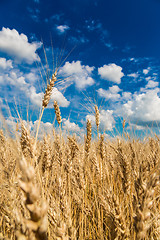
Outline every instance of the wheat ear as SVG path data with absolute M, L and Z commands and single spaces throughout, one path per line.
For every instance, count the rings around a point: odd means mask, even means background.
M 57 101 L 54 101 L 54 108 L 56 116 L 57 121 L 60 127 L 61 122 L 62 122 L 61 118 L 61 114 Z
M 34 149 L 35 151 L 37 139 L 39 130 L 40 124 L 43 114 L 45 108 L 47 107 L 50 100 L 53 88 L 55 84 L 56 79 L 57 81 L 56 75 L 57 77 L 57 69 L 53 75 L 52 74 L 52 79 L 50 79 L 50 83 L 46 85 L 48 86 L 47 87 L 45 91 L 44 97 L 42 103 L 42 110 L 39 118 L 36 134 L 34 146 Z
M 87 130 L 87 135 L 85 143 L 85 150 L 87 158 L 88 158 L 90 149 L 91 141 L 92 133 L 92 129 L 91 122 L 88 118 L 87 123 L 87 128 L 86 126 Z
M 155 190 L 156 187 L 159 186 L 159 172 L 154 172 L 150 177 L 148 183 L 144 182 L 142 183 L 143 195 L 142 201 L 141 204 L 139 204 L 137 203 L 136 213 L 137 217 L 136 216 L 135 222 L 137 233 L 137 238 L 135 239 L 140 240 L 145 239 L 146 235 L 147 237 L 147 232 L 151 226 L 151 224 L 153 220 L 153 214 L 151 210 L 153 206 L 153 202 Z M 139 196 L 138 196 L 139 198 L 141 197 Z
M 42 103 L 42 107 L 45 108 L 46 108 L 50 100 L 53 88 L 55 84 L 56 79 L 57 80 L 56 76 L 57 74 L 57 69 L 53 75 L 52 76 L 52 80 L 51 78 L 49 84 L 47 84 L 47 88 L 46 88 L 44 96 Z
M 41 240 L 46 240 L 48 239 L 47 234 L 48 224 L 47 215 L 47 211 L 48 207 L 46 201 L 45 203 L 44 199 L 40 207 L 37 206 L 37 201 L 40 200 L 40 194 L 38 189 L 34 182 L 34 178 L 35 172 L 33 167 L 28 165 L 23 155 L 20 161 L 20 168 L 22 172 L 23 176 L 20 181 L 19 184 L 21 188 L 25 194 L 26 198 L 25 201 L 25 205 L 30 214 L 30 218 L 29 220 L 25 219 L 26 227 L 28 231 L 29 238 L 33 240 L 32 236 L 36 238 L 34 239 Z
M 21 135 L 20 142 L 23 154 L 26 157 L 31 157 L 32 159 L 33 155 L 33 150 L 31 141 L 30 136 L 28 129 L 27 130 L 23 122 L 21 124 Z

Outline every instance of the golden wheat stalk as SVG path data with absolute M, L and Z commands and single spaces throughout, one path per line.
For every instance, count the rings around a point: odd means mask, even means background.
M 31 141 L 30 134 L 28 130 L 25 126 L 23 122 L 21 124 L 21 135 L 20 142 L 23 154 L 25 157 L 29 157 L 33 158 L 33 149 Z
M 142 182 L 141 186 L 143 190 L 144 191 L 140 194 L 143 194 L 141 203 L 137 204 L 136 209 L 136 219 L 135 221 L 137 233 L 137 240 L 141 240 L 146 238 L 147 236 L 147 232 L 151 227 L 152 222 L 153 224 L 153 215 L 152 210 L 155 191 L 155 188 L 160 185 L 159 178 L 159 173 L 160 172 L 156 171 L 155 172 L 151 174 L 148 180 L 148 182 Z M 140 199 L 140 195 L 139 197 L 138 195 L 139 199 Z M 138 194 L 139 195 L 139 191 Z
M 38 240 L 46 240 L 48 239 L 47 234 L 48 224 L 47 215 L 47 211 L 48 207 L 46 201 L 44 200 L 42 201 L 41 206 L 36 205 L 39 199 L 40 201 L 40 194 L 39 190 L 35 184 L 34 181 L 35 172 L 33 167 L 28 165 L 24 157 L 22 155 L 22 157 L 19 163 L 20 163 L 20 168 L 22 172 L 22 177 L 20 181 L 19 180 L 19 184 L 21 188 L 25 194 L 26 198 L 25 201 L 25 205 L 30 214 L 30 219 L 25 219 L 26 228 L 28 229 L 28 236 L 33 236 Z
M 87 130 L 87 134 L 85 144 L 85 150 L 87 158 L 88 158 L 91 144 L 92 130 L 91 122 L 88 118 L 87 123 L 87 127 L 86 125 Z
M 55 72 L 52 76 L 52 80 L 51 78 L 49 84 L 47 84 L 47 87 L 45 91 L 44 97 L 42 101 L 42 110 L 39 118 L 36 134 L 34 146 L 34 149 L 35 151 L 37 139 L 39 130 L 40 124 L 43 114 L 45 108 L 47 107 L 50 100 L 53 88 L 56 80 L 57 80 L 56 75 L 57 77 L 57 68 Z
M 57 101 L 55 99 L 54 104 L 54 108 L 56 116 L 57 121 L 60 127 L 61 122 L 62 122 L 60 109 L 59 108 Z
M 57 80 L 56 76 L 57 74 L 57 69 L 54 74 L 53 74 L 51 79 L 50 80 L 49 84 L 47 84 L 47 87 L 45 91 L 44 97 L 42 103 L 42 107 L 45 108 L 47 107 L 50 100 L 53 88 L 55 84 L 56 79 Z

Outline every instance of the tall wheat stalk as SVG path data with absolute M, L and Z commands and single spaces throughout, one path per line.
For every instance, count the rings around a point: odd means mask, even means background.
M 45 108 L 47 107 L 51 97 L 52 91 L 56 81 L 57 81 L 57 77 L 56 79 L 57 73 L 57 68 L 54 74 L 53 74 L 51 79 L 50 80 L 49 84 L 47 84 L 47 87 L 45 91 L 44 97 L 42 103 L 42 110 L 39 118 L 38 123 L 36 134 L 34 146 L 34 149 L 35 151 L 37 139 L 39 130 L 40 124 L 43 114 Z

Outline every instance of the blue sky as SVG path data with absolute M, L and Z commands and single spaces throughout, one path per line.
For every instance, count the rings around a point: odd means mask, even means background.
M 16 111 L 17 108 L 21 116 L 26 122 L 28 114 L 28 123 L 33 131 L 36 126 L 44 91 L 47 83 L 46 78 L 51 76 L 56 66 L 59 66 L 57 83 L 53 91 L 50 104 L 44 113 L 41 124 L 43 129 L 50 129 L 55 117 L 52 101 L 57 100 L 59 104 L 63 120 L 63 129 L 67 131 L 73 130 L 79 135 L 83 134 L 87 118 L 91 119 L 93 127 L 95 130 L 94 109 L 96 103 L 100 110 L 100 131 L 112 136 L 122 131 L 122 121 L 126 118 L 126 128 L 128 132 L 136 130 L 140 136 L 145 130 L 159 132 L 158 127 L 160 123 L 160 88 L 159 84 L 160 66 L 160 31 L 159 27 L 160 19 L 160 0 L 137 0 L 131 1 L 125 0 L 121 1 L 117 0 L 108 1 L 104 0 L 70 0 L 66 1 L 38 0 L 0 0 L 0 104 L 2 112 L 9 126 L 14 126 L 18 118 Z M 46 63 L 45 54 L 47 58 Z

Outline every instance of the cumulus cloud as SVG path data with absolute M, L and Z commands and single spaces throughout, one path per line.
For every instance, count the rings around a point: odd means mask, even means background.
M 146 88 L 154 88 L 158 86 L 160 84 L 158 82 L 151 80 L 147 83 Z
M 101 77 L 102 79 L 106 80 L 119 84 L 121 83 L 121 79 L 124 75 L 124 73 L 122 71 L 122 67 L 119 66 L 113 63 L 114 64 L 103 65 L 103 67 L 98 68 L 98 73 Z
M 100 110 L 100 127 L 99 125 L 100 131 L 102 131 L 103 132 L 107 130 L 111 131 L 113 129 L 115 121 L 113 115 L 113 111 L 111 110 Z M 93 126 L 96 127 L 95 119 L 95 115 L 91 114 L 90 114 L 86 116 L 86 120 L 89 119 L 92 123 Z
M 144 87 L 140 88 L 140 92 L 148 92 L 149 89 L 154 89 L 155 90 L 158 86 L 159 84 L 160 83 L 152 80 L 149 80 L 145 87 L 143 88 Z
M 37 80 L 39 79 L 39 77 L 37 73 L 35 73 L 37 72 L 33 70 L 35 69 L 31 70 L 31 72 L 25 74 L 25 78 L 26 78 L 28 82 L 33 83 Z
M 28 88 L 27 95 L 30 99 L 31 102 L 36 105 L 40 107 L 42 106 L 42 102 L 43 96 L 44 95 L 43 92 L 38 93 L 37 94 L 36 89 L 33 85 L 32 88 L 31 86 L 29 90 Z
M 4 26 L 0 32 L 0 51 L 7 54 L 15 59 L 16 61 L 21 62 L 23 61 L 29 64 L 31 64 L 35 61 L 39 60 L 39 58 L 36 52 L 37 49 L 41 47 L 41 42 L 37 42 L 29 43 L 26 35 L 22 33 L 23 34 L 19 34 L 15 29 L 4 28 Z
M 71 82 L 72 81 L 73 81 L 78 89 L 84 89 L 89 86 L 92 86 L 94 83 L 94 79 L 92 77 L 92 73 L 94 69 L 94 67 L 90 67 L 87 65 L 82 65 L 80 61 L 72 61 L 72 63 L 66 62 L 64 66 L 59 70 L 59 74 L 65 77 L 69 77 Z
M 117 93 L 121 91 L 121 90 L 117 85 L 113 85 L 115 86 L 109 87 L 109 90 L 105 90 L 101 88 L 100 87 L 97 91 L 99 95 L 99 96 L 103 97 L 107 100 L 111 99 L 112 100 L 116 101 L 117 100 L 121 97 L 119 93 Z
M 0 76 L 0 84 L 4 85 L 8 84 L 14 86 L 19 90 L 26 91 L 28 87 L 28 85 L 25 80 L 25 77 L 21 76 L 23 75 L 15 69 L 13 70 L 7 72 L 9 73 L 2 73 Z
M 132 99 L 123 104 L 121 108 L 118 110 L 120 115 L 124 114 L 122 116 L 128 118 L 131 123 L 136 124 L 142 126 L 148 125 L 149 126 L 155 125 L 160 123 L 160 111 L 157 110 L 160 109 L 160 97 L 157 95 L 160 93 L 160 89 L 157 88 L 146 91 L 145 93 L 135 94 L 133 95 Z
M 0 69 L 3 69 L 4 70 L 8 68 L 13 68 L 12 63 L 12 61 L 10 60 L 6 60 L 6 58 L 0 58 Z
M 9 117 L 5 120 L 5 125 L 6 123 L 9 129 L 10 130 L 16 132 L 16 129 L 17 119 L 11 116 Z
M 48 122 L 45 122 L 41 121 L 39 131 L 38 138 L 43 138 L 44 134 L 50 134 L 52 132 L 53 128 L 53 127 L 52 123 Z M 9 130 L 11 130 L 11 132 L 15 133 L 16 131 L 16 126 L 18 121 L 19 123 L 19 119 L 15 117 L 9 116 L 11 117 L 8 117 L 5 121 L 5 122 L 7 125 Z M 37 129 L 38 121 L 39 120 L 33 121 L 35 122 L 31 121 L 27 121 L 23 120 L 23 123 L 27 129 L 31 132 L 31 135 L 35 135 Z M 19 127 L 21 127 L 21 124 L 19 124 Z
M 69 119 L 65 119 L 64 117 L 63 122 L 63 129 L 69 131 L 69 132 L 73 132 L 77 133 L 81 131 L 79 125 L 74 123 L 75 122 L 70 122 L 70 120 Z
M 115 85 L 111 87 L 109 87 L 109 91 L 114 94 L 115 93 L 117 93 L 122 90 L 116 85 Z
M 47 107 L 49 108 L 53 108 L 53 102 L 55 99 L 58 103 L 60 107 L 68 107 L 70 103 L 57 88 L 53 88 L 52 95 L 51 94 L 51 99 Z M 39 92 L 39 93 L 36 92 L 36 88 L 33 86 L 27 91 L 27 95 L 30 99 L 33 104 L 35 104 L 40 107 L 42 106 L 42 101 L 44 94 L 43 92 Z
M 17 69 L 16 69 L 7 70 L 7 73 L 4 72 L 0 74 L 0 84 L 4 86 L 8 85 L 16 87 L 14 90 L 14 96 L 15 94 L 19 95 L 20 92 L 29 99 L 33 104 L 38 106 L 41 107 L 42 105 L 42 101 L 44 94 L 44 92 L 38 92 L 37 94 L 37 90 L 33 84 L 33 83 L 36 79 L 36 72 L 32 71 L 30 73 L 26 74 L 24 74 Z M 53 108 L 53 101 L 56 100 L 61 107 L 68 107 L 70 103 L 64 96 L 57 88 L 53 88 L 53 89 L 50 102 L 48 106 L 48 108 Z M 0 90 L 0 94 L 2 94 L 1 92 Z
M 52 100 L 54 101 L 55 99 L 59 105 L 59 106 L 64 107 L 68 107 L 70 103 L 58 89 L 54 87 L 52 92 L 51 99 Z
M 45 122 L 41 121 L 38 135 L 38 139 L 39 137 L 40 139 L 43 138 L 44 134 L 51 134 L 53 129 L 53 127 L 52 123 L 48 122 Z M 31 130 L 33 134 L 35 134 L 37 129 L 38 121 L 37 119 L 36 121 L 32 122 L 30 122 Z
M 127 100 L 126 101 L 131 99 L 132 97 L 132 93 L 130 92 L 123 92 L 122 95 L 123 100 Z
M 57 29 L 60 34 L 62 34 L 68 30 L 70 29 L 70 27 L 66 25 L 60 25 L 56 27 L 58 28 Z

